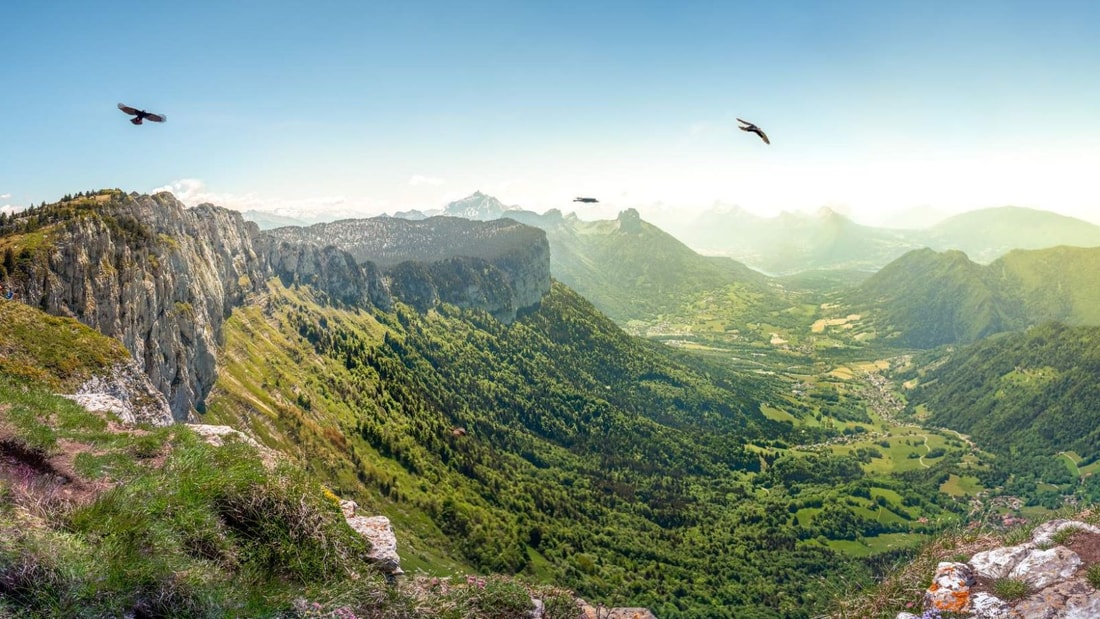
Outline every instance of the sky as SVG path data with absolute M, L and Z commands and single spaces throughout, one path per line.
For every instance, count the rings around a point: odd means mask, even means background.
M 602 211 L 633 207 L 686 216 L 717 204 L 736 205 L 762 215 L 827 206 L 867 223 L 896 226 L 915 217 L 1012 204 L 1100 221 L 1100 34 L 1100 2 L 878 1 L 781 2 L 703 1 L 312 2 L 119 2 L 14 0 L 0 3 L 0 209 L 58 199 L 67 193 L 113 186 L 140 193 L 170 188 L 183 200 L 297 215 L 364 216 L 413 208 L 431 209 L 479 190 L 530 210 L 574 210 L 573 196 L 597 196 Z M 134 127 L 115 106 L 119 102 L 168 115 L 168 122 Z M 766 130 L 772 145 L 737 129 L 738 116 Z

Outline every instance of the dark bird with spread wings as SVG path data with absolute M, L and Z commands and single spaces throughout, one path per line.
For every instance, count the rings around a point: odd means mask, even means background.
M 576 197 L 572 202 L 591 203 L 598 203 L 598 200 L 596 198 L 588 197 Z
M 168 120 L 165 115 L 148 112 L 144 110 L 139 110 L 121 103 L 119 103 L 118 108 L 125 113 L 134 116 L 130 121 L 133 125 L 139 125 L 143 124 L 143 120 L 147 120 L 160 123 Z
M 739 118 L 736 120 L 746 126 L 738 126 L 741 130 L 754 133 L 758 135 L 763 140 L 765 144 L 770 144 L 769 139 L 763 130 L 753 124 Z

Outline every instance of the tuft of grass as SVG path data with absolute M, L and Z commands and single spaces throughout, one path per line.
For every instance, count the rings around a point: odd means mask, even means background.
M 1093 564 L 1088 567 L 1086 571 L 1086 579 L 1090 585 L 1097 589 L 1100 589 L 1100 563 L 1096 564 Z
M 1030 523 L 1011 529 L 1004 536 L 1004 544 L 1011 546 L 1018 545 L 1028 541 L 1032 538 L 1032 534 L 1037 524 Z
M 1003 578 L 995 580 L 992 584 L 992 588 L 994 595 L 1008 602 L 1016 601 L 1024 598 L 1030 593 L 1030 589 L 1027 583 L 1022 580 L 1010 578 Z
M 1060 529 L 1051 536 L 1051 541 L 1056 545 L 1063 545 L 1069 541 L 1079 530 L 1079 527 L 1073 526 L 1067 526 Z

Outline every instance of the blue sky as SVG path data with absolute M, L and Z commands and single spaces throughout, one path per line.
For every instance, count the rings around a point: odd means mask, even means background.
M 172 186 L 183 199 L 301 214 L 325 209 L 343 215 L 435 207 L 479 189 L 535 210 L 572 207 L 572 196 L 595 194 L 608 209 L 662 203 L 666 213 L 690 212 L 722 201 L 762 213 L 830 206 L 881 224 L 915 206 L 948 212 L 1008 204 L 1038 207 L 1098 220 L 1100 191 L 1090 177 L 1100 170 L 1100 4 L 1093 2 L 642 2 L 38 2 L 15 0 L 0 5 L 0 204 L 35 203 L 85 189 L 114 186 L 141 192 Z M 131 126 L 114 106 L 119 101 L 169 115 L 164 125 Z M 757 122 L 773 138 L 771 147 L 736 129 L 736 116 Z

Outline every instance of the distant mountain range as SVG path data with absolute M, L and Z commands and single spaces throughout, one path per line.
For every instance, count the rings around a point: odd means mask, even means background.
M 952 343 L 969 343 L 998 332 L 1020 330 L 1032 325 L 1052 320 L 1074 325 L 1100 325 L 1100 248 L 1061 247 L 1036 250 L 1014 250 L 986 266 L 973 262 L 961 251 L 954 250 L 938 253 L 928 248 L 910 252 L 885 267 L 847 295 L 847 303 L 852 310 L 866 314 L 881 338 L 903 345 L 923 348 Z
M 634 319 L 652 319 L 680 307 L 687 298 L 737 282 L 764 289 L 767 277 L 729 258 L 702 256 L 659 228 L 643 220 L 636 209 L 624 210 L 615 220 L 583 221 L 573 214 L 566 216 L 556 208 L 541 215 L 515 207 L 506 206 L 493 197 L 478 192 L 468 197 L 448 204 L 443 210 L 445 214 L 480 220 L 492 220 L 503 216 L 544 230 L 551 247 L 550 267 L 552 275 L 581 294 L 607 315 L 621 323 Z
M 1045 211 L 1010 206 L 978 210 L 951 217 L 923 230 L 892 229 L 861 225 L 826 207 L 813 214 L 786 212 L 771 218 L 757 216 L 740 208 L 723 206 L 705 212 L 681 225 L 671 225 L 669 230 L 688 245 L 704 253 L 726 255 L 767 273 L 785 274 L 814 269 L 853 269 L 876 270 L 910 250 L 922 247 L 963 250 L 973 261 L 989 262 L 1013 249 L 1037 249 L 1059 245 L 1090 247 L 1100 246 L 1100 227 L 1085 221 Z
M 813 213 L 785 212 L 773 217 L 761 217 L 737 206 L 719 205 L 690 218 L 662 216 L 662 228 L 684 245 L 704 255 L 726 256 L 764 273 L 780 276 L 815 270 L 876 271 L 910 250 L 926 247 L 937 250 L 959 249 L 975 262 L 988 263 L 1014 249 L 1038 249 L 1062 245 L 1082 247 L 1100 247 L 1100 225 L 1046 211 L 1012 206 L 980 209 L 942 219 L 930 226 L 924 224 L 938 219 L 933 209 L 916 209 L 900 216 L 893 228 L 862 225 L 826 206 Z M 494 197 L 478 191 L 441 209 L 396 211 L 393 218 L 419 221 L 438 214 L 484 221 L 507 216 L 537 226 L 543 216 L 515 205 L 506 205 Z M 319 219 L 304 219 L 252 210 L 242 213 L 246 220 L 257 222 L 261 229 L 318 223 Z M 544 214 L 549 222 L 564 216 L 556 208 Z M 580 222 L 574 213 L 563 219 Z

